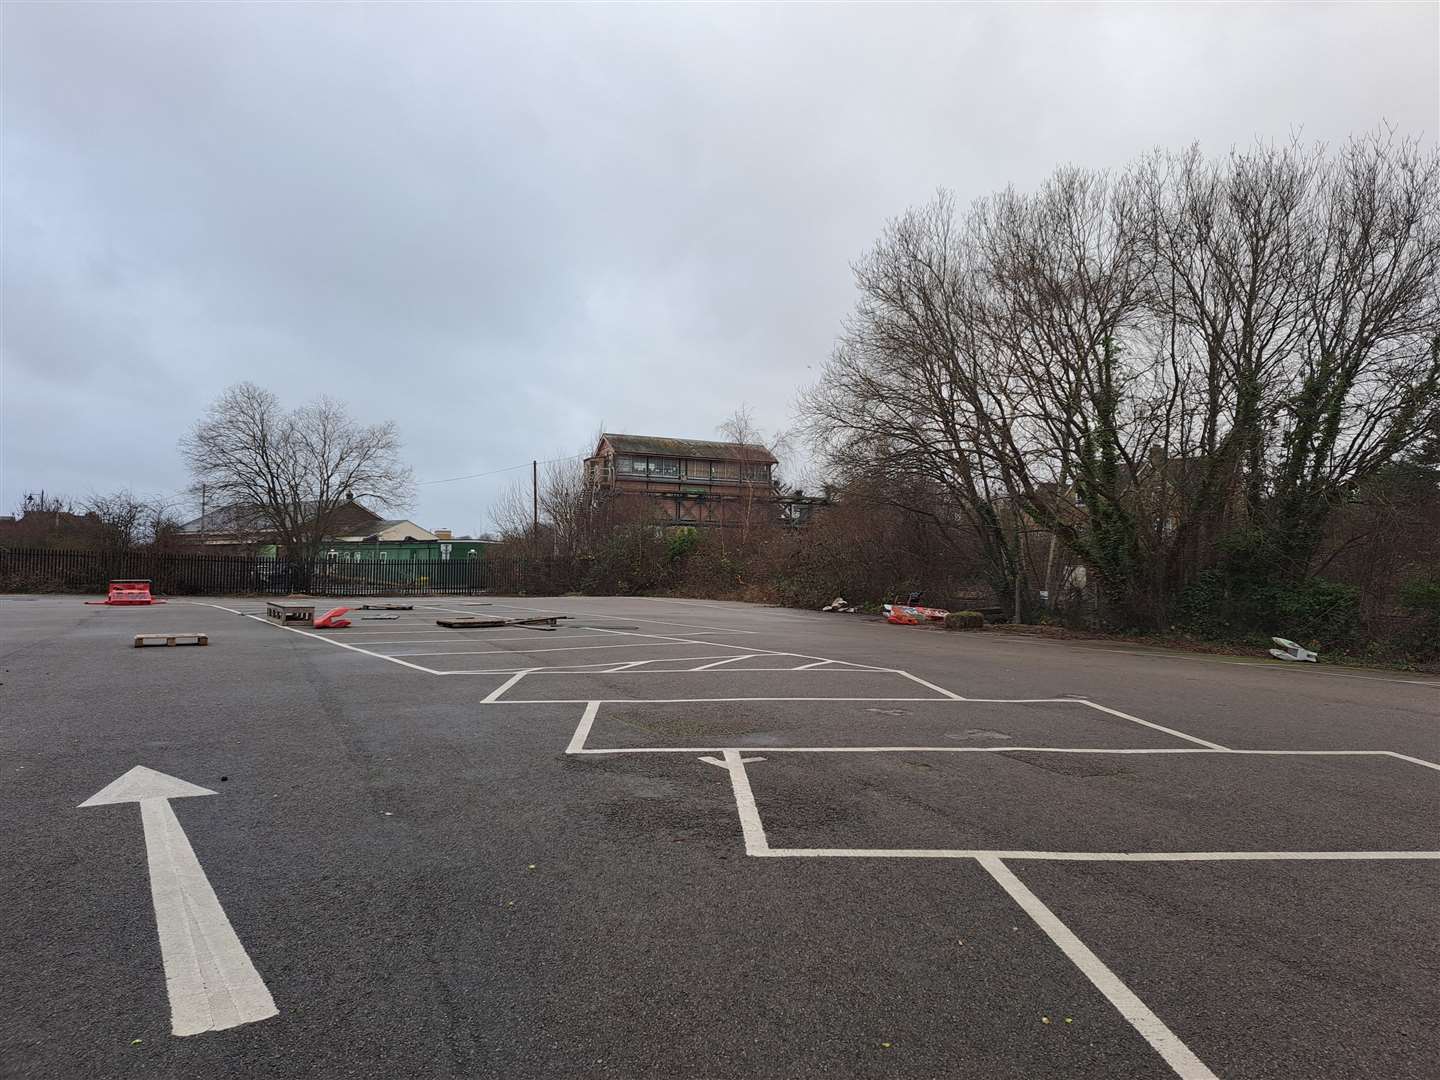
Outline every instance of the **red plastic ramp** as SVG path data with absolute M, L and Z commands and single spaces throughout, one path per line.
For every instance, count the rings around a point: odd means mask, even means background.
M 351 621 L 342 617 L 351 609 L 347 607 L 336 607 L 315 618 L 312 625 L 316 628 L 341 628 L 351 626 Z
M 166 603 L 153 597 L 151 591 L 151 581 L 147 579 L 114 579 L 109 582 L 107 599 L 100 601 L 88 601 L 84 603 L 94 605 L 121 606 L 146 605 Z

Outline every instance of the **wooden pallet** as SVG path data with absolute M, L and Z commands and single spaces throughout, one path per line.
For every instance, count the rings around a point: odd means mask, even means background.
M 314 619 L 314 604 L 299 604 L 274 601 L 268 601 L 266 605 L 266 616 L 282 623 L 294 622 L 313 623 Z
M 453 617 L 437 619 L 436 624 L 443 627 L 461 629 L 480 629 L 506 627 L 539 628 L 554 628 L 559 620 L 573 618 L 569 616 L 559 615 L 519 619 L 491 617 Z
M 147 633 L 134 635 L 134 648 L 141 648 L 150 645 L 159 645 L 168 646 L 187 645 L 208 646 L 208 633 Z

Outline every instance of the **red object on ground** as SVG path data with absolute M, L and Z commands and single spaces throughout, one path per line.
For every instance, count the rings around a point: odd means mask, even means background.
M 91 605 L 122 606 L 161 604 L 167 601 L 155 599 L 151 593 L 151 581 L 147 579 L 116 579 L 109 582 L 107 599 L 100 601 L 85 601 Z
M 886 621 L 898 625 L 918 625 L 923 621 L 943 621 L 948 612 L 943 609 L 894 604 L 888 604 L 883 607 Z
M 342 617 L 351 609 L 347 607 L 337 607 L 315 618 L 313 624 L 314 628 L 341 628 L 351 626 L 351 621 Z

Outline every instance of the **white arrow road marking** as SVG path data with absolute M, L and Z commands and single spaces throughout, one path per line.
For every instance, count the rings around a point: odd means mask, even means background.
M 278 1011 L 268 990 L 230 924 L 168 800 L 173 798 L 216 794 L 212 791 L 139 765 L 81 804 L 81 808 L 129 802 L 140 803 L 152 894 L 175 1036 L 185 1036 L 235 1027 L 277 1015 Z

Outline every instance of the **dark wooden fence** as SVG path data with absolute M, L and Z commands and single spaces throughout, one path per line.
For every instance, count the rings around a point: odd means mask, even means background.
M 442 561 L 341 562 L 322 559 L 307 564 L 260 558 L 138 551 L 118 552 L 33 549 L 0 549 L 0 591 L 104 594 L 109 580 L 127 578 L 148 579 L 159 595 L 281 595 L 297 592 L 321 596 L 398 596 L 500 594 L 505 595 L 553 595 L 577 588 L 578 568 L 572 559 L 504 556 Z

